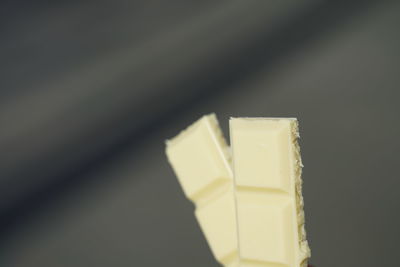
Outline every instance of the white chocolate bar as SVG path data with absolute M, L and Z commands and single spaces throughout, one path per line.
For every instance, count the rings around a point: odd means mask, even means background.
M 233 157 L 233 165 L 235 181 L 237 218 L 239 241 L 240 267 L 305 267 L 310 253 L 305 234 L 304 225 L 303 199 L 301 192 L 301 161 L 298 143 L 298 125 L 296 119 L 237 118 L 231 118 L 230 123 L 230 132 Z
M 226 266 L 238 266 L 238 255 L 237 232 L 233 186 L 233 179 L 229 159 L 228 146 L 227 146 L 217 122 L 216 116 L 214 114 L 203 117 L 187 129 L 171 140 L 167 141 L 167 146 L 166 151 L 169 161 L 175 172 L 186 196 L 194 203 L 196 207 L 195 214 L 217 261 Z

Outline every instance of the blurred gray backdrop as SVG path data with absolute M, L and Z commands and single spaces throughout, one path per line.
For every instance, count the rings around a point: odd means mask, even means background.
M 317 267 L 398 266 L 400 214 L 399 171 L 400 4 L 396 1 L 183 1 L 179 0 L 105 1 L 66 1 L 3 1 L 0 10 L 0 265 L 10 267 L 165 266 L 217 267 L 193 215 L 193 206 L 184 197 L 164 154 L 164 140 L 171 137 L 205 113 L 216 112 L 227 135 L 229 116 L 281 116 L 299 117 L 304 165 L 304 189 L 307 231 L 312 251 L 312 263 Z

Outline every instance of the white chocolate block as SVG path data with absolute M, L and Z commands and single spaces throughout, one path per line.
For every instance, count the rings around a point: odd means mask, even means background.
M 303 201 L 301 193 L 301 160 L 297 140 L 298 136 L 297 119 L 238 118 L 232 118 L 230 122 L 231 142 L 233 153 L 233 164 L 235 180 L 237 219 L 239 240 L 240 267 L 305 267 L 310 253 L 306 239 L 304 228 L 304 222 Z
M 202 118 L 176 137 L 167 142 L 166 152 L 169 160 L 176 174 L 186 196 L 195 203 L 196 209 L 195 214 L 200 225 L 207 239 L 215 258 L 223 265 L 233 267 L 238 265 L 238 255 L 237 230 L 233 189 L 233 180 L 226 143 L 223 137 L 214 114 Z

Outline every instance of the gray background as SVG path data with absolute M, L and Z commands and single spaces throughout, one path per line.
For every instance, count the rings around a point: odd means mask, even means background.
M 399 106 L 400 66 L 400 5 L 394 1 L 300 1 L 160 1 L 84 1 L 16 1 L 5 3 L 0 10 L 0 129 L 0 265 L 9 267 L 136 266 L 217 266 L 193 216 L 193 206 L 184 197 L 164 154 L 164 140 L 172 137 L 203 114 L 216 112 L 227 136 L 229 116 L 296 116 L 300 122 L 301 146 L 304 165 L 304 190 L 307 230 L 312 252 L 312 262 L 316 267 L 397 266 L 400 235 L 398 153 L 400 146 Z

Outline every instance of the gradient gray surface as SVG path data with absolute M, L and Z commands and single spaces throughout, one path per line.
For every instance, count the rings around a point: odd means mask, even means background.
M 3 17 L 1 56 L 2 83 L 0 115 L 1 183 L 1 224 L 0 265 L 9 267 L 78 266 L 217 266 L 193 215 L 193 207 L 186 199 L 165 157 L 164 142 L 204 114 L 216 112 L 227 138 L 229 116 L 295 116 L 300 120 L 301 148 L 304 165 L 304 190 L 307 232 L 312 251 L 312 263 L 317 267 L 396 266 L 400 219 L 397 211 L 400 203 L 398 170 L 399 122 L 400 4 L 368 2 L 324 4 L 313 2 L 275 4 L 253 1 L 214 2 L 156 1 L 140 2 L 118 1 L 118 6 L 108 3 L 72 2 L 68 3 L 10 6 L 8 16 Z

